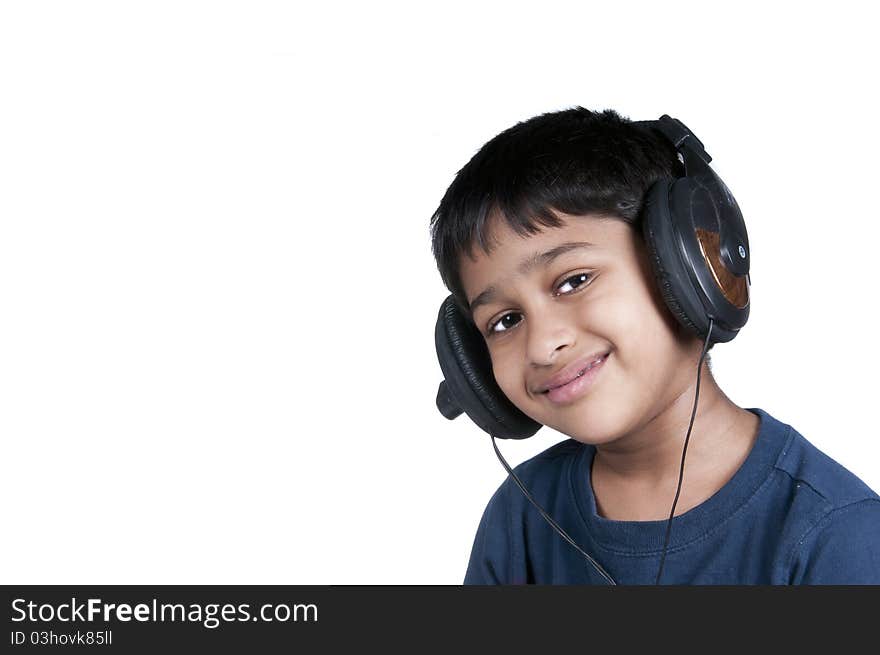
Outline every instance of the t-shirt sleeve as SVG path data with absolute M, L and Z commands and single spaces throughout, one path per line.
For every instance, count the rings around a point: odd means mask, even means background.
M 830 512 L 800 543 L 801 578 L 797 583 L 809 585 L 880 585 L 880 499 L 865 499 Z
M 496 491 L 485 508 L 474 541 L 464 581 L 464 585 L 490 585 L 507 584 L 510 570 L 509 514 L 507 484 L 502 484 Z

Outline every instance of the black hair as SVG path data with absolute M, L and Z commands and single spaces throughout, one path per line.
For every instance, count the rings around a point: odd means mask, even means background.
M 616 218 L 640 227 L 644 194 L 656 180 L 680 176 L 680 165 L 674 147 L 661 136 L 641 128 L 611 109 L 596 112 L 578 107 L 542 114 L 508 128 L 487 142 L 456 175 L 431 219 L 432 250 L 442 279 L 467 317 L 471 316 L 459 272 L 460 258 L 464 253 L 471 257 L 475 245 L 488 254 L 493 247 L 487 240 L 489 217 L 498 214 L 518 235 L 535 234 L 544 227 L 560 227 L 562 223 L 552 210 L 574 215 L 593 214 Z

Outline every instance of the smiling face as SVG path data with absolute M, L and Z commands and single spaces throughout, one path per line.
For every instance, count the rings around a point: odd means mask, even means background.
M 535 420 L 584 443 L 605 444 L 635 432 L 664 411 L 689 387 L 701 349 L 700 339 L 685 332 L 665 306 L 654 281 L 644 242 L 634 227 L 619 219 L 557 213 L 564 225 L 527 236 L 517 235 L 503 220 L 493 219 L 489 233 L 490 255 L 476 248 L 473 259 L 463 255 L 459 271 L 475 324 L 486 340 L 496 381 L 515 406 Z

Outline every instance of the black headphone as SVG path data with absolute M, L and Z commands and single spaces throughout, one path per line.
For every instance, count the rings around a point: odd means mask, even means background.
M 746 323 L 749 313 L 749 243 L 744 221 L 737 203 L 725 184 L 709 167 L 711 159 L 700 140 L 679 120 L 663 114 L 659 120 L 632 122 L 643 129 L 657 131 L 673 144 L 683 165 L 683 176 L 658 180 L 645 194 L 643 212 L 643 231 L 655 278 L 665 303 L 679 322 L 694 334 L 706 339 L 711 325 L 711 343 L 731 341 Z M 444 380 L 439 387 L 435 405 L 446 418 L 453 419 L 464 412 L 482 429 L 496 438 L 521 439 L 534 435 L 541 426 L 514 406 L 497 385 L 484 338 L 450 295 L 441 304 L 435 329 L 435 345 Z

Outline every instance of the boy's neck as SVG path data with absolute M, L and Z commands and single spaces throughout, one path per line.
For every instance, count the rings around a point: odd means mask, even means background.
M 677 485 L 684 443 L 692 412 L 696 379 L 688 388 L 642 426 L 609 444 L 597 445 L 591 473 L 592 485 L 600 515 L 617 520 L 658 520 L 668 518 Z M 737 406 L 725 396 L 704 364 L 701 379 L 699 404 L 688 444 L 684 477 L 675 515 L 682 514 L 711 497 L 734 475 L 750 452 L 756 438 L 760 420 L 756 415 Z

